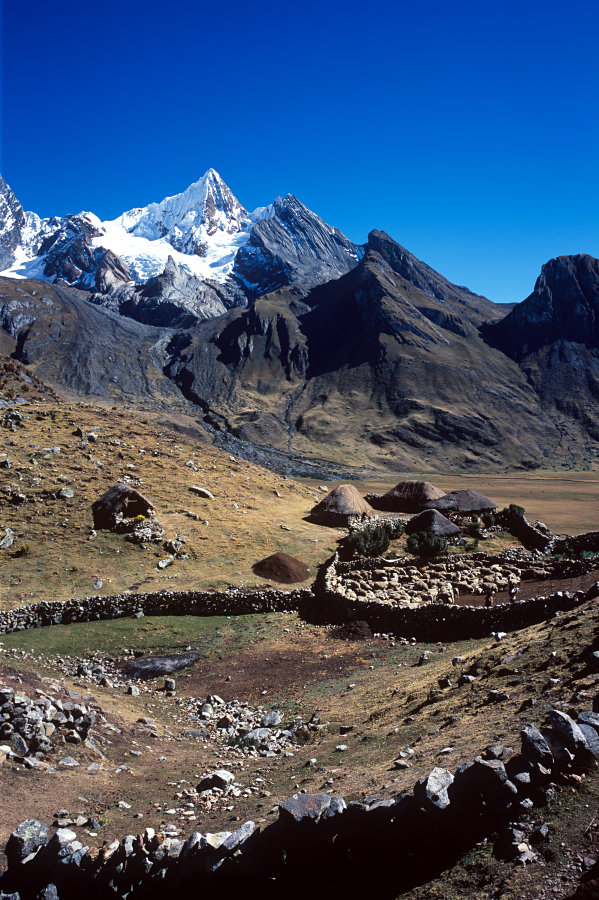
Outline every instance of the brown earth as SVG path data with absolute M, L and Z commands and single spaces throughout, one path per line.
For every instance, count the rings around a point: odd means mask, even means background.
M 29 813 L 50 824 L 52 813 L 61 807 L 98 816 L 103 826 L 95 838 L 76 828 L 87 844 L 173 821 L 186 835 L 193 830 L 218 830 L 250 817 L 262 825 L 272 820 L 274 803 L 300 788 L 310 793 L 328 789 L 349 799 L 409 791 L 416 780 L 437 764 L 453 770 L 492 742 L 518 748 L 518 724 L 528 721 L 541 722 L 548 705 L 560 701 L 588 708 L 596 691 L 594 674 L 577 664 L 598 641 L 597 601 L 571 613 L 507 636 L 499 645 L 487 639 L 456 642 L 450 645 L 402 645 L 382 638 L 352 641 L 334 639 L 333 630 L 304 624 L 294 615 L 265 618 L 260 640 L 231 653 L 226 633 L 211 657 L 177 678 L 177 696 L 168 698 L 157 683 L 138 697 L 128 697 L 120 690 L 85 685 L 78 679 L 65 678 L 63 686 L 85 697 L 89 690 L 109 723 L 94 726 L 98 742 L 108 759 L 94 776 L 83 769 L 88 760 L 101 761 L 81 746 L 67 751 L 83 760 L 80 770 L 41 776 L 10 763 L 0 767 L 3 797 L 2 838 Z M 214 693 L 278 708 L 287 719 L 318 713 L 327 727 L 289 758 L 247 760 L 243 769 L 235 769 L 240 785 L 257 785 L 254 795 L 232 801 L 233 809 L 195 807 L 194 818 L 166 813 L 184 802 L 176 795 L 196 783 L 203 772 L 241 760 L 230 751 L 181 736 L 190 723 L 186 713 L 188 698 Z M 501 885 L 499 896 L 516 900 L 539 900 L 552 885 L 560 887 L 548 895 L 565 899 L 576 887 L 575 858 L 585 848 L 585 831 L 599 802 L 599 782 L 595 768 L 580 782 L 561 785 L 555 805 L 536 814 L 550 821 L 552 853 L 523 873 L 475 851 L 431 884 L 411 892 L 413 899 L 488 898 Z M 26 643 L 26 634 L 3 638 L 6 645 L 0 675 L 12 685 L 18 667 L 21 690 L 49 689 L 39 676 L 61 673 L 58 663 L 10 653 L 10 646 Z M 415 749 L 407 770 L 395 770 L 393 761 L 405 746 Z M 478 678 L 471 687 L 457 688 L 457 675 L 474 667 Z M 490 704 L 489 690 L 507 690 L 508 700 Z M 155 732 L 135 723 L 141 714 L 156 722 Z M 451 687 L 439 692 L 437 679 L 449 676 Z M 426 666 L 417 665 L 424 648 L 432 654 Z M 125 763 L 132 771 L 115 774 L 115 768 Z M 450 660 L 458 655 L 465 659 L 456 669 Z M 118 809 L 121 798 L 131 804 L 131 809 Z M 306 768 L 309 757 L 317 758 L 317 767 Z M 340 741 L 349 747 L 343 754 L 335 749 Z M 141 749 L 141 757 L 131 757 L 131 747 Z M 341 725 L 353 727 L 340 737 Z
M 283 552 L 278 552 L 254 564 L 252 571 L 256 574 L 265 579 L 284 584 L 292 584 L 306 581 L 310 576 L 310 571 L 306 565 L 301 561 Z

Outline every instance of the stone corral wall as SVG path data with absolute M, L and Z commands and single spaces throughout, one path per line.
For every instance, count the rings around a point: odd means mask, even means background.
M 595 531 L 573 536 L 555 541 L 554 553 L 564 553 L 569 550 L 578 553 L 586 551 L 595 552 L 599 552 L 599 532 Z
M 118 594 L 65 601 L 43 602 L 0 612 L 0 634 L 57 624 L 67 624 L 145 615 L 153 616 L 176 615 L 214 616 L 297 611 L 312 591 L 308 588 L 291 591 L 261 590 L 247 592 L 236 589 L 218 592 L 171 592 Z
M 535 526 L 530 523 L 524 515 L 520 516 L 512 512 L 508 508 L 496 514 L 496 522 L 520 541 L 526 549 L 533 551 L 548 552 L 552 549 L 556 536 L 543 526 L 539 527 L 540 523 Z
M 386 598 L 386 590 L 381 590 L 377 597 L 352 597 L 343 585 L 349 574 L 358 566 L 376 571 L 382 564 L 382 560 L 361 560 L 356 563 L 340 563 L 336 555 L 320 571 L 314 586 L 315 601 L 313 607 L 314 615 L 323 621 L 342 622 L 350 619 L 366 621 L 374 631 L 394 634 L 399 637 L 414 638 L 421 641 L 454 640 L 472 637 L 483 637 L 495 632 L 508 632 L 537 623 L 553 616 L 556 612 L 570 610 L 582 603 L 599 595 L 598 584 L 594 585 L 586 592 L 573 593 L 558 591 L 550 596 L 533 598 L 519 603 L 498 605 L 490 608 L 465 606 L 431 602 L 409 605 L 399 605 Z M 581 569 L 597 562 L 579 561 Z M 523 572 L 532 571 L 530 564 Z M 507 560 L 497 557 L 504 565 Z M 495 558 L 486 557 L 487 563 Z
M 577 721 L 556 708 L 549 711 L 545 728 L 526 725 L 520 731 L 521 751 L 494 745 L 453 772 L 437 766 L 409 792 L 385 799 L 346 803 L 344 799 L 326 794 L 295 794 L 280 804 L 278 819 L 262 831 L 250 820 L 232 832 L 194 833 L 185 841 L 148 829 L 94 849 L 84 846 L 70 828 L 58 828 L 49 839 L 48 826 L 29 818 L 14 831 L 6 846 L 8 869 L 0 881 L 0 896 L 14 900 L 102 900 L 109 897 L 145 900 L 170 896 L 219 898 L 241 896 L 249 900 L 337 897 L 360 898 L 367 896 L 394 897 L 425 878 L 429 880 L 484 837 L 497 832 L 494 855 L 526 864 L 536 861 L 535 844 L 548 840 L 549 826 L 530 823 L 539 816 L 535 809 L 550 804 L 563 777 L 591 766 L 599 756 L 599 714 L 590 710 L 579 713 Z

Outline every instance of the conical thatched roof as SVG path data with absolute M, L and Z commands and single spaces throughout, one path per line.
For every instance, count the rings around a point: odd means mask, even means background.
M 435 509 L 430 509 L 422 512 L 415 516 L 407 523 L 405 531 L 408 534 L 419 532 L 430 532 L 436 535 L 447 537 L 452 537 L 461 534 L 461 530 L 448 519 Z
M 443 497 L 426 503 L 426 509 L 435 509 L 443 511 L 451 511 L 466 514 L 479 512 L 496 509 L 497 504 L 486 496 L 478 492 L 471 489 L 466 489 L 462 490 L 458 490 L 448 493 Z
M 415 512 L 421 510 L 427 502 L 436 500 L 445 496 L 443 492 L 427 481 L 406 480 L 399 483 L 376 501 L 376 506 L 381 509 L 398 512 Z
M 149 500 L 132 487 L 123 483 L 117 483 L 102 495 L 92 506 L 94 529 L 113 529 L 121 517 L 127 519 L 140 515 L 147 518 L 155 516 L 156 510 Z
M 371 516 L 375 514 L 372 508 L 353 485 L 340 485 L 327 494 L 311 511 L 311 518 L 324 524 L 345 525 L 351 518 L 363 516 Z

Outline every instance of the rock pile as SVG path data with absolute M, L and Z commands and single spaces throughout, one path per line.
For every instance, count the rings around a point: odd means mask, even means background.
M 84 704 L 44 695 L 39 690 L 37 699 L 33 700 L 22 694 L 16 694 L 12 688 L 0 684 L 0 747 L 9 757 L 18 757 L 25 760 L 31 757 L 40 761 L 52 748 L 52 737 L 58 733 L 70 744 L 79 744 L 87 738 L 95 718 L 94 712 Z
M 209 695 L 204 701 L 191 699 L 187 701 L 191 719 L 198 723 L 197 736 L 223 743 L 241 750 L 244 755 L 252 757 L 273 757 L 282 753 L 294 754 L 292 748 L 297 746 L 298 741 L 305 741 L 321 727 L 319 718 L 314 715 L 309 723 L 304 723 L 301 718 L 297 718 L 291 723 L 283 724 L 281 714 L 274 709 L 266 710 L 263 706 L 253 707 L 247 702 L 235 700 L 227 702 L 217 695 Z M 188 734 L 194 734 L 193 728 Z

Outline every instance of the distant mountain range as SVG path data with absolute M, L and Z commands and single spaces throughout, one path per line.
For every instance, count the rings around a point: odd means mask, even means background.
M 599 261 L 587 255 L 560 257 L 545 264 L 531 297 L 513 306 L 498 305 L 448 281 L 384 233 L 372 230 L 365 245 L 357 246 L 290 195 L 248 214 L 213 169 L 183 193 L 103 223 L 90 213 L 44 220 L 24 211 L 9 187 L 0 180 L 0 295 L 0 325 L 13 340 L 13 354 L 29 364 L 39 376 L 71 394 L 98 397 L 122 404 L 143 404 L 195 416 L 213 439 L 245 455 L 276 460 L 318 457 L 340 463 L 404 470 L 501 469 L 594 465 L 599 455 Z
M 131 210 L 113 220 L 102 222 L 90 211 L 58 218 L 40 219 L 35 213 L 25 212 L 7 184 L 0 178 L 0 275 L 42 278 L 89 291 L 92 302 L 112 308 L 140 321 L 155 324 L 178 324 L 219 315 L 232 306 L 245 306 L 258 296 L 288 284 L 301 283 L 308 288 L 346 273 L 357 263 L 363 252 L 336 229 L 329 226 L 293 196 L 277 197 L 271 204 L 248 213 L 213 169 L 181 193 L 145 207 Z

